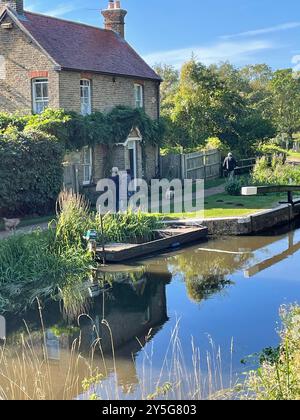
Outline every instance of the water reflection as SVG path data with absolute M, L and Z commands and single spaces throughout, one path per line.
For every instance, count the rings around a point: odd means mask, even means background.
M 46 336 L 42 333 L 38 309 L 34 307 L 21 316 L 9 315 L 7 321 L 8 336 L 7 345 L 15 352 L 11 359 L 11 364 L 15 362 L 20 344 L 27 329 L 32 333 L 31 339 L 38 353 L 42 353 L 41 344 L 45 341 L 53 378 L 53 394 L 59 398 L 63 394 L 62 385 L 67 377 L 74 341 L 76 345 L 76 352 L 87 358 L 94 354 L 94 365 L 103 376 L 105 382 L 116 372 L 118 384 L 124 393 L 133 395 L 140 381 L 139 371 L 141 364 L 140 356 L 142 348 L 149 346 L 154 337 L 158 338 L 158 349 L 159 357 L 153 362 L 159 370 L 170 332 L 166 325 L 171 317 L 170 323 L 174 322 L 174 312 L 181 312 L 186 336 L 190 337 L 199 335 L 199 326 L 208 333 L 216 324 L 229 341 L 233 335 L 236 341 L 250 340 L 252 324 L 250 318 L 253 314 L 253 308 L 249 306 L 249 314 L 243 305 L 252 297 L 244 292 L 245 284 L 241 281 L 250 276 L 254 281 L 258 275 L 273 268 L 279 269 L 287 258 L 300 252 L 300 231 L 296 230 L 288 233 L 282 232 L 275 236 L 267 236 L 212 239 L 204 247 L 199 245 L 125 266 L 113 266 L 100 269 L 84 281 L 65 285 L 53 300 L 40 296 Z M 83 358 L 76 362 L 79 384 L 90 372 Z M 297 297 L 297 292 L 283 284 L 279 290 L 279 304 L 283 303 L 283 297 L 290 295 Z M 226 297 L 236 294 L 227 307 L 213 302 L 214 298 L 222 295 Z M 262 297 L 266 308 L 273 303 L 271 294 L 267 288 Z M 263 337 L 266 330 L 258 330 L 257 322 L 253 327 L 253 337 Z M 257 284 L 254 294 L 255 305 L 263 285 Z M 297 261 L 293 259 L 290 264 L 290 269 L 295 273 Z M 34 383 L 34 374 L 28 365 L 28 373 Z M 247 349 L 243 347 L 240 359 L 248 354 Z M 210 303 L 213 308 L 212 312 L 205 312 Z M 201 303 L 200 310 L 195 312 L 194 307 Z M 244 316 L 244 320 L 239 327 L 239 318 Z M 183 343 L 183 350 L 187 351 L 187 342 Z M 66 397 L 73 398 L 77 395 L 71 393 Z M 244 327 L 246 318 L 249 323 L 248 327 Z M 227 315 L 231 321 L 222 320 Z M 268 325 L 268 329 L 273 329 L 275 325 Z M 231 313 L 235 322 L 232 327 Z M 22 319 L 26 319 L 26 329 Z M 271 279 L 275 276 L 272 270 Z M 263 317 L 268 318 L 265 311 Z M 277 310 L 279 305 L 275 302 Z
M 44 340 L 46 344 L 47 353 L 55 379 L 55 386 L 65 382 L 61 379 L 66 376 L 70 364 L 71 350 L 76 342 L 76 352 L 80 352 L 87 360 L 93 354 L 93 360 L 104 379 L 116 371 L 118 384 L 122 387 L 125 393 L 133 392 L 139 381 L 136 370 L 135 357 L 147 342 L 148 344 L 168 320 L 166 298 L 166 285 L 170 283 L 172 277 L 170 273 L 146 273 L 142 271 L 136 275 L 117 272 L 113 281 L 113 273 L 97 273 L 98 284 L 94 278 L 92 284 L 86 281 L 86 291 L 83 286 L 75 292 L 76 299 L 67 317 L 61 316 L 66 312 L 66 307 L 61 308 L 61 302 L 48 303 L 43 309 L 43 320 L 45 331 L 45 338 L 41 330 L 41 323 L 36 311 L 32 310 L 26 314 L 26 329 L 21 318 L 8 317 L 8 335 L 7 346 L 14 347 L 21 342 L 27 329 L 34 338 L 34 347 L 39 351 Z M 77 365 L 79 376 L 82 381 L 88 374 L 84 361 Z M 83 300 L 88 312 L 82 314 L 76 319 L 73 314 L 80 312 Z M 62 392 L 59 387 L 54 394 L 58 395 Z M 75 302 L 79 302 L 79 308 L 75 307 Z M 78 294 L 79 290 L 82 295 L 80 299 Z M 69 300 L 67 307 L 69 309 Z

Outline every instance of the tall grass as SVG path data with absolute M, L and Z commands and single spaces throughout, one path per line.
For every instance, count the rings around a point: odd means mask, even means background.
M 300 400 L 300 308 L 297 304 L 290 306 L 283 306 L 280 311 L 283 324 L 282 330 L 279 333 L 281 340 L 279 348 L 275 349 L 269 349 L 261 354 L 261 365 L 258 370 L 250 372 L 245 383 L 242 397 L 255 400 Z
M 112 242 L 149 241 L 154 238 L 156 229 L 161 226 L 157 217 L 155 216 L 139 212 L 128 211 L 124 213 L 112 214 L 108 213 L 103 218 L 103 231 L 102 233 L 100 214 L 91 211 L 87 201 L 80 195 L 65 191 L 60 194 L 57 205 L 57 212 L 58 216 L 56 224 L 56 244 L 60 247 L 86 246 L 83 240 L 84 234 L 89 230 L 96 230 L 98 234 L 98 242 Z
M 76 306 L 71 300 L 76 298 L 76 291 L 85 278 L 89 277 L 91 265 L 93 264 L 93 255 L 87 251 L 87 245 L 83 237 L 88 230 L 97 230 L 99 242 L 113 242 L 146 241 L 152 239 L 155 234 L 155 229 L 159 226 L 157 218 L 140 213 L 129 213 L 113 215 L 108 214 L 103 218 L 104 232 L 104 238 L 102 237 L 100 216 L 90 210 L 88 203 L 82 196 L 69 192 L 61 192 L 57 204 L 57 218 L 50 223 L 48 231 L 38 231 L 28 234 L 14 235 L 0 242 L 0 312 L 25 310 L 30 306 L 36 297 L 46 298 L 60 291 L 69 307 Z

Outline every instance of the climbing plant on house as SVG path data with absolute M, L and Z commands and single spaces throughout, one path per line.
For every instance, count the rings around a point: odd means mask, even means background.
M 133 127 L 138 127 L 143 138 L 142 145 L 143 154 L 146 145 L 157 145 L 161 143 L 164 127 L 161 122 L 152 120 L 143 110 L 119 106 L 107 114 L 97 112 L 87 116 L 83 116 L 73 112 L 48 109 L 39 115 L 29 115 L 25 116 L 0 113 L 0 175 L 1 179 L 0 192 L 0 214 L 5 216 L 31 214 L 35 213 L 42 214 L 47 212 L 52 207 L 61 188 L 63 176 L 62 165 L 63 158 L 66 152 L 80 149 L 85 146 L 93 146 L 101 144 L 111 147 L 116 144 L 125 142 Z

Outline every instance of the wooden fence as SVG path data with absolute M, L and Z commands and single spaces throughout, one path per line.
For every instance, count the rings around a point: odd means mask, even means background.
M 171 154 L 161 157 L 161 175 L 163 178 L 172 179 L 178 178 L 183 179 L 215 179 L 220 177 L 221 173 L 221 154 L 217 149 L 205 152 L 198 152 L 186 154 Z

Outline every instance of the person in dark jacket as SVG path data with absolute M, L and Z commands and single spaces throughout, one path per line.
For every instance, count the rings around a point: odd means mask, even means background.
M 237 162 L 232 153 L 229 153 L 227 157 L 225 159 L 223 164 L 223 168 L 228 177 L 231 178 L 234 176 L 235 170 L 237 166 Z
M 120 182 L 119 169 L 115 167 L 115 168 L 112 169 L 112 176 L 109 178 L 114 182 L 115 186 L 116 190 L 115 189 L 116 195 L 116 212 L 119 212 L 120 206 L 120 202 L 119 204 L 120 198 Z

